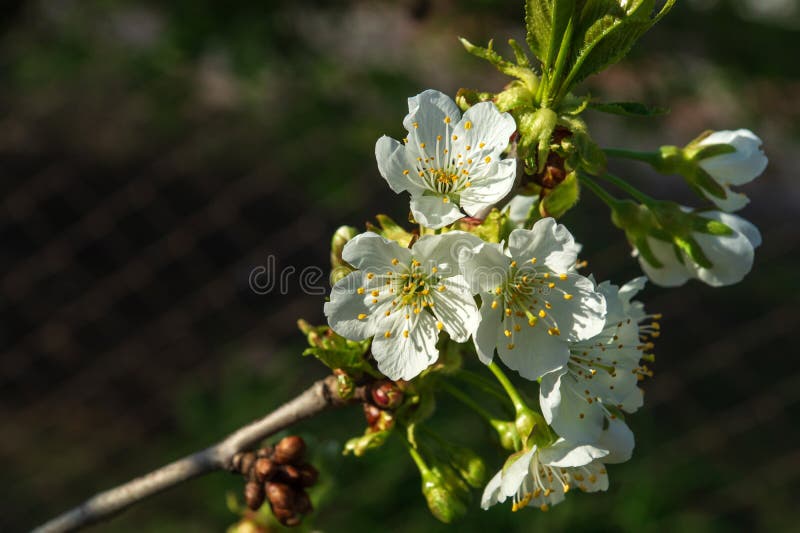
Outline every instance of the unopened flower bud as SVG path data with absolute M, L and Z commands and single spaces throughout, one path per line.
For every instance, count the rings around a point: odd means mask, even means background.
M 431 512 L 437 519 L 445 523 L 450 523 L 466 514 L 467 510 L 467 505 L 460 496 L 458 488 L 449 483 L 443 477 L 441 472 L 433 470 L 428 470 L 422 473 L 422 491 Z
M 305 452 L 306 446 L 304 440 L 298 436 L 287 436 L 280 441 L 275 447 L 273 459 L 280 464 L 286 464 L 298 462 L 301 459 Z
M 275 474 L 277 470 L 277 465 L 271 460 L 265 457 L 261 457 L 256 460 L 254 468 L 256 479 L 260 482 L 271 479 Z
M 285 526 L 289 525 L 288 521 L 289 521 L 296 517 L 296 514 L 293 509 L 288 508 L 284 508 L 273 506 L 272 509 L 273 514 L 278 521 Z
M 345 245 L 358 234 L 358 230 L 350 226 L 341 226 L 334 234 L 331 241 L 331 250 L 330 259 L 332 269 L 330 279 L 331 284 L 334 284 L 354 269 L 342 259 L 342 252 Z
M 367 424 L 371 427 L 375 425 L 378 421 L 380 417 L 381 413 L 380 409 L 374 405 L 366 403 L 364 403 L 363 406 L 365 416 Z
M 298 468 L 290 464 L 280 466 L 281 478 L 287 482 L 293 484 L 300 480 L 300 472 Z
M 232 464 L 235 471 L 240 473 L 244 475 L 248 474 L 254 463 L 256 458 L 254 453 L 250 452 L 246 452 L 242 453 L 237 453 L 232 460 Z
M 294 502 L 294 498 L 295 494 L 293 489 L 288 484 L 273 482 L 266 483 L 266 496 L 273 508 L 291 509 Z
M 376 405 L 383 408 L 390 409 L 396 408 L 403 402 L 403 394 L 395 384 L 389 381 L 385 381 L 374 384 L 371 390 L 371 396 Z
M 451 465 L 457 470 L 459 475 L 473 488 L 482 488 L 486 480 L 486 467 L 481 457 L 468 448 L 453 446 L 447 447 Z
M 310 464 L 306 463 L 306 464 L 301 465 L 299 470 L 300 474 L 300 486 L 305 487 L 309 487 L 315 485 L 319 477 L 319 473 L 317 469 Z
M 264 502 L 264 497 L 265 495 L 264 490 L 261 484 L 254 481 L 246 483 L 244 490 L 245 501 L 248 507 L 252 510 L 258 510 Z
M 310 498 L 307 492 L 303 490 L 301 490 L 296 493 L 294 505 L 293 510 L 297 513 L 305 515 L 311 512 L 313 508 Z

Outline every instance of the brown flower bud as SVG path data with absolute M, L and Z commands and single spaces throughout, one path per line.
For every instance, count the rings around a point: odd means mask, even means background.
M 262 485 L 258 483 L 251 481 L 245 484 L 244 492 L 245 500 L 248 507 L 249 508 L 254 511 L 259 509 L 263 503 L 265 494 Z
M 378 420 L 380 416 L 380 409 L 371 404 L 365 403 L 363 405 L 366 421 L 369 426 L 373 426 Z
M 399 406 L 403 400 L 403 393 L 395 384 L 389 381 L 377 382 L 372 388 L 371 393 L 372 398 L 376 405 L 382 408 L 393 409 Z
M 263 457 L 267 457 L 267 458 L 271 457 L 274 451 L 273 447 L 269 446 L 257 450 L 256 455 L 259 458 Z
M 288 483 L 292 484 L 296 484 L 300 479 L 300 472 L 296 466 L 290 465 L 282 465 L 278 468 L 280 468 L 281 476 L 282 480 Z
M 300 476 L 300 487 L 309 487 L 314 485 L 317 481 L 319 477 L 319 473 L 317 469 L 310 464 L 307 463 L 300 466 L 299 470 Z
M 234 456 L 232 463 L 234 470 L 246 476 L 250 471 L 255 461 L 255 455 L 251 452 L 247 452 L 243 453 L 239 453 Z
M 313 507 L 309 496 L 306 491 L 301 490 L 296 493 L 295 501 L 293 508 L 295 512 L 304 515 L 310 513 L 313 509 Z
M 282 464 L 296 463 L 300 460 L 305 452 L 306 445 L 302 438 L 298 436 L 287 436 L 280 441 L 275 447 L 273 458 L 277 463 Z
M 277 520 L 281 523 L 285 525 L 285 521 L 295 516 L 295 512 L 291 509 L 276 507 L 273 506 L 272 509 L 273 514 Z
M 281 508 L 288 509 L 292 508 L 294 502 L 295 492 L 289 485 L 282 483 L 270 482 L 266 484 L 266 495 L 273 508 Z
M 266 480 L 270 480 L 277 473 L 277 465 L 271 460 L 265 457 L 261 457 L 256 460 L 254 467 L 255 474 L 258 481 L 263 483 Z

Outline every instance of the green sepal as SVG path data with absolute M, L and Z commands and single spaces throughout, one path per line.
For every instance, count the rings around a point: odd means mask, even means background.
M 692 219 L 692 231 L 695 232 L 719 236 L 726 236 L 733 235 L 734 231 L 727 225 L 719 221 L 699 216 L 694 216 Z
M 352 454 L 357 457 L 363 456 L 367 451 L 378 448 L 384 445 L 391 433 L 391 430 L 371 431 L 368 429 L 364 435 L 349 439 L 345 444 L 343 451 L 343 455 L 347 455 Z
M 387 215 L 379 214 L 375 217 L 378 223 L 377 227 L 369 222 L 366 224 L 367 230 L 376 233 L 388 239 L 396 242 L 403 247 L 407 247 L 411 241 L 414 235 L 406 230 Z
M 700 266 L 707 269 L 713 267 L 713 263 L 708 258 L 699 244 L 692 236 L 682 237 L 676 236 L 673 241 L 676 246 Z
M 493 208 L 492 210 L 480 224 L 476 225 L 471 224 L 462 220 L 458 221 L 453 225 L 452 229 L 464 231 L 472 233 L 485 241 L 493 243 L 498 243 L 506 239 L 511 232 L 515 227 L 509 218 L 507 212 L 501 212 L 498 208 Z
M 495 97 L 492 93 L 479 91 L 474 89 L 460 88 L 456 95 L 455 101 L 461 110 L 465 111 L 474 105 L 481 102 L 490 101 Z
M 542 217 L 552 217 L 558 219 L 576 204 L 579 198 L 580 189 L 576 172 L 569 173 L 563 181 L 543 197 L 539 205 L 539 212 Z
M 550 149 L 552 134 L 558 122 L 558 116 L 555 111 L 547 108 L 541 108 L 534 111 L 520 114 L 517 123 L 520 139 L 517 147 L 518 155 L 524 159 L 536 159 L 536 173 L 540 172 L 544 169 Z
M 362 373 L 367 373 L 376 377 L 381 376 L 369 363 L 366 358 L 366 354 L 369 349 L 370 343 L 369 339 L 362 341 L 352 341 L 337 334 L 327 326 L 313 326 L 301 318 L 298 322 L 298 328 L 306 335 L 309 346 L 301 355 L 306 356 L 312 355 L 332 370 L 340 369 L 349 374 L 358 376 Z
M 704 170 L 698 166 L 691 175 L 684 176 L 688 184 L 702 197 L 703 195 L 702 190 L 717 198 L 723 199 L 727 198 L 727 193 L 724 187 L 723 187 L 717 182 Z M 700 188 L 700 192 L 696 190 Z
M 664 107 L 650 106 L 642 103 L 634 102 L 610 102 L 606 103 L 592 102 L 587 105 L 593 110 L 605 113 L 624 116 L 639 117 L 651 117 L 664 115 L 669 113 L 669 109 Z

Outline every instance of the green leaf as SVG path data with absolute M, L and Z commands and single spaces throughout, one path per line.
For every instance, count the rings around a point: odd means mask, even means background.
M 527 41 L 532 51 L 540 60 L 545 68 L 551 68 L 570 18 L 575 10 L 575 0 L 526 0 L 526 11 Z
M 565 82 L 560 91 L 562 97 L 573 86 L 592 74 L 600 71 L 617 62 L 627 55 L 635 42 L 674 6 L 676 0 L 668 0 L 655 17 L 651 17 L 655 4 L 654 0 L 634 0 L 624 9 L 617 0 L 587 0 L 583 7 L 579 20 L 576 38 L 583 41 L 577 46 L 573 46 L 573 54 L 570 62 L 571 68 Z
M 471 54 L 488 61 L 493 65 L 501 72 L 509 76 L 517 78 L 523 81 L 532 91 L 538 84 L 538 78 L 531 69 L 524 66 L 517 65 L 506 60 L 492 48 L 494 42 L 490 40 L 486 48 L 474 45 L 465 38 L 459 38 L 466 51 Z
M 462 220 L 457 222 L 452 229 L 470 232 L 488 242 L 497 243 L 507 238 L 510 233 L 514 228 L 509 218 L 507 213 L 502 212 L 495 207 L 480 224 L 476 226 Z
M 616 115 L 642 117 L 650 117 L 663 115 L 669 113 L 669 108 L 650 106 L 636 102 L 617 102 L 601 103 L 589 103 L 589 108 L 602 112 Z

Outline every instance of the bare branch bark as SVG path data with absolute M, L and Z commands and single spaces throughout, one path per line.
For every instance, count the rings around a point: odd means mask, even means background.
M 235 454 L 248 449 L 267 437 L 290 426 L 299 421 L 317 414 L 330 407 L 342 405 L 348 402 L 338 396 L 336 378 L 331 376 L 325 379 L 318 381 L 305 391 L 269 414 L 237 430 L 215 445 L 185 457 L 142 476 L 92 497 L 80 505 L 58 516 L 35 529 L 34 533 L 57 533 L 77 530 L 121 512 L 139 501 L 193 478 L 217 470 L 233 470 L 232 461 Z

